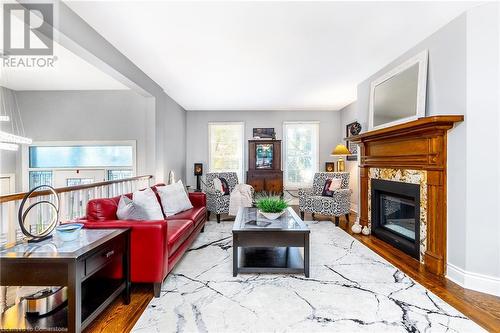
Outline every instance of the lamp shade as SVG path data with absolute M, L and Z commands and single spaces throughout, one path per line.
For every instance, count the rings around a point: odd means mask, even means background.
M 351 153 L 347 148 L 346 146 L 342 144 L 338 144 L 333 150 L 331 153 L 331 155 L 351 155 Z

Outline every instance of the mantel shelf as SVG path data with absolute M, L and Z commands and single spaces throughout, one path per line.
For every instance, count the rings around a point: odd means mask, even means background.
M 384 128 L 374 130 L 344 139 L 355 143 L 359 143 L 366 140 L 379 139 L 390 136 L 394 136 L 396 135 L 403 136 L 416 133 L 417 132 L 438 129 L 442 129 L 447 130 L 453 127 L 455 123 L 463 121 L 465 117 L 462 115 L 441 115 L 437 116 L 433 116 L 420 118 L 416 120 Z

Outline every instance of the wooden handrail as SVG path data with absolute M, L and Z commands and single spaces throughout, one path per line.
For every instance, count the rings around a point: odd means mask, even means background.
M 61 193 L 75 191 L 80 190 L 102 186 L 131 181 L 138 180 L 142 180 L 151 179 L 154 177 L 151 175 L 145 175 L 133 177 L 94 183 L 87 184 L 67 187 L 62 187 L 55 189 L 56 193 Z M 11 201 L 22 200 L 28 192 L 23 192 L 21 193 L 17 193 L 4 195 L 0 196 L 0 203 L 3 203 Z M 31 197 L 35 197 L 39 196 L 48 195 L 52 192 L 45 190 L 43 191 L 37 191 L 32 194 Z

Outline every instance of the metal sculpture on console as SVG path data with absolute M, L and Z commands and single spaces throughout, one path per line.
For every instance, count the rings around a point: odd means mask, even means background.
M 29 192 L 25 195 L 20 205 L 18 213 L 18 221 L 22 232 L 27 238 L 29 242 L 39 242 L 45 239 L 52 237 L 51 233 L 57 225 L 59 214 L 59 198 L 54 188 L 48 185 L 41 185 L 34 188 Z M 32 209 L 38 205 L 42 205 L 45 204 L 49 206 L 52 213 L 52 218 L 48 224 L 41 222 L 42 226 L 47 226 L 39 233 L 33 234 L 26 226 L 26 219 L 29 213 Z M 33 193 L 42 188 L 47 188 L 50 193 L 55 196 L 55 203 L 45 200 L 40 201 L 35 203 L 31 205 L 24 211 L 24 207 L 26 203 Z

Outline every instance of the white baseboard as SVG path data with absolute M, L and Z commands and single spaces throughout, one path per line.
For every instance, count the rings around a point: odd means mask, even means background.
M 500 278 L 490 276 L 477 273 L 471 272 L 466 271 L 452 264 L 448 263 L 447 266 L 447 273 L 446 277 L 450 280 L 454 282 L 467 289 L 471 289 L 477 291 L 497 296 L 500 296 Z

